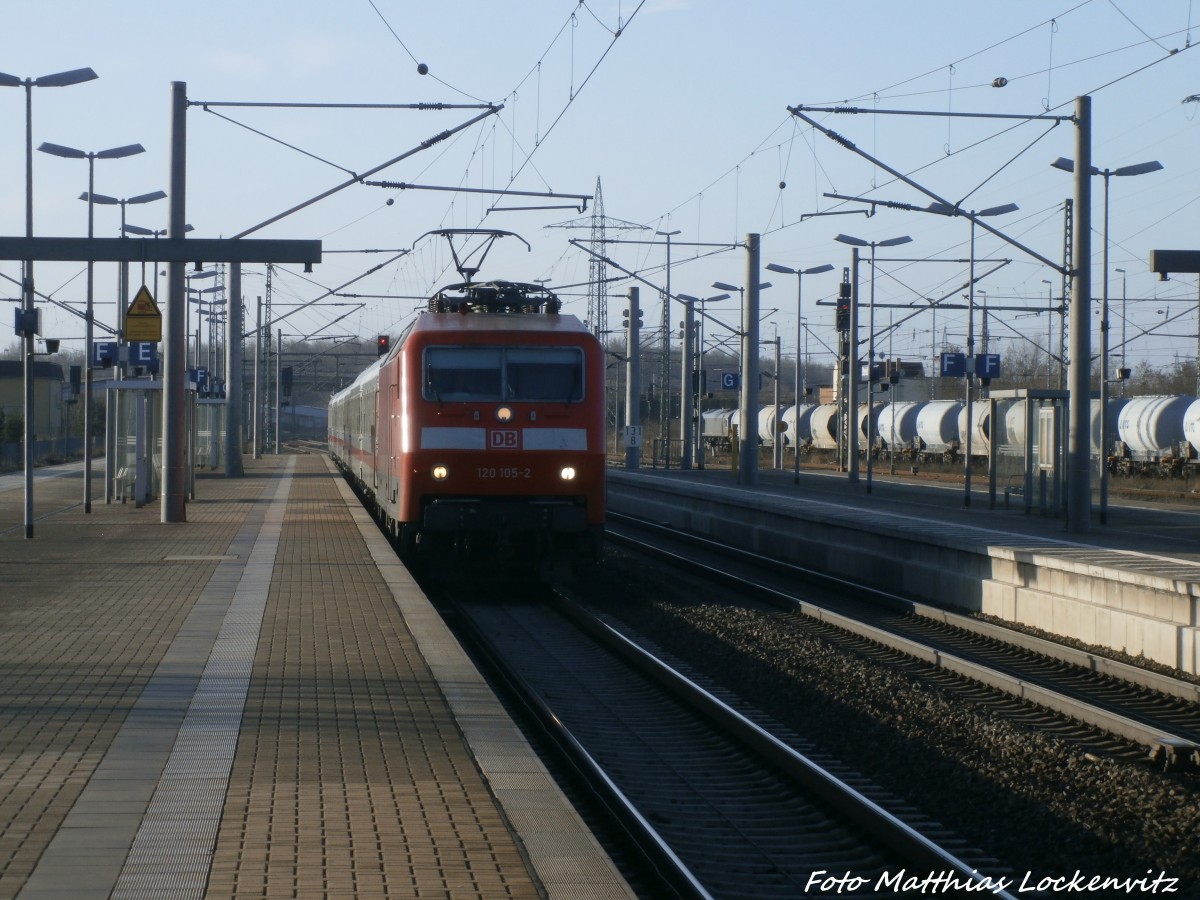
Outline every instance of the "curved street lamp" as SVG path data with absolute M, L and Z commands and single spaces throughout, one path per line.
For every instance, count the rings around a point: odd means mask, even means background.
M 125 217 L 127 204 L 143 204 L 166 198 L 165 192 L 159 190 L 127 198 L 118 198 L 89 191 L 80 195 L 80 199 L 89 203 L 90 208 L 92 204 L 109 205 L 119 205 L 121 209 L 121 235 L 126 233 Z M 118 271 L 118 340 L 124 341 L 124 319 L 123 312 L 129 300 L 128 271 L 128 262 L 121 262 Z M 116 431 L 116 420 L 110 411 L 109 421 L 111 430 Z M 115 445 L 110 436 L 110 449 L 115 460 Z
M 757 306 L 748 317 L 745 306 L 745 288 L 716 280 L 711 286 L 723 291 L 737 290 L 739 294 L 739 365 L 741 384 L 739 407 L 739 432 L 740 436 L 738 477 L 741 484 L 741 479 L 756 477 L 757 455 L 757 422 L 759 386 L 759 372 L 757 336 L 758 332 L 758 319 Z M 761 282 L 756 286 L 759 291 L 772 287 L 771 282 Z
M 198 281 L 214 277 L 219 273 L 216 268 L 198 272 L 188 273 L 185 277 L 187 282 L 185 292 L 189 302 L 185 302 L 185 343 L 184 348 L 185 368 L 192 366 L 198 367 L 200 363 L 200 350 L 199 327 L 197 333 L 194 363 L 188 359 L 191 339 L 190 332 L 190 302 L 197 302 L 198 313 L 202 294 L 215 293 L 223 290 L 225 286 L 217 284 L 204 288 L 192 288 L 191 281 Z M 195 301 L 191 298 L 192 293 L 197 295 Z
M 91 513 L 92 467 L 91 433 L 93 373 L 91 364 L 94 329 L 94 264 L 90 259 L 87 264 L 84 353 L 84 407 L 83 411 L 84 427 L 84 513 Z M 99 200 L 91 193 L 94 189 L 94 163 L 96 159 L 112 159 L 123 158 L 144 152 L 144 147 L 138 143 L 94 152 L 84 151 L 44 141 L 37 149 L 42 152 L 67 159 L 86 159 L 88 163 L 88 190 L 80 198 L 88 200 L 88 240 L 94 239 L 93 199 Z M 106 500 L 112 496 L 110 490 L 113 460 L 106 455 L 106 480 L 105 492 Z
M 1104 182 L 1102 281 L 1100 388 L 1100 488 L 1099 517 L 1101 525 L 1107 523 L 1108 470 L 1107 461 L 1109 433 L 1108 420 L 1108 329 L 1109 213 L 1109 180 L 1111 176 L 1132 176 L 1145 174 L 1163 169 L 1163 164 L 1156 160 L 1111 169 L 1089 166 L 1089 174 L 1103 176 Z M 1071 173 L 1075 171 L 1074 160 L 1059 157 L 1051 163 L 1052 167 Z
M 711 286 L 721 291 L 730 292 L 737 291 L 739 296 L 739 330 L 739 334 L 744 340 L 744 311 L 745 287 L 731 284 L 719 281 L 714 281 Z M 769 289 L 773 286 L 771 282 L 761 282 L 757 285 L 759 290 Z M 741 347 L 744 359 L 746 347 Z
M 973 431 L 973 408 L 971 396 L 971 383 L 974 361 L 974 334 L 975 258 L 975 227 L 977 218 L 997 216 L 1017 211 L 1019 207 L 1014 203 L 1009 203 L 970 212 L 969 217 L 971 221 L 968 304 L 967 356 L 970 361 L 968 369 L 964 374 L 966 409 L 965 415 L 966 423 L 964 462 L 964 506 L 969 507 L 971 503 L 971 462 Z M 932 203 L 928 208 L 929 212 L 952 217 L 965 214 L 960 207 L 939 203 Z
M 155 230 L 132 224 L 123 224 L 121 227 L 122 233 L 143 236 L 153 237 L 156 239 L 167 234 L 167 229 Z M 159 294 L 158 287 L 158 278 L 160 273 L 156 264 L 154 275 L 154 296 L 157 300 Z M 193 226 L 188 224 L 184 226 L 184 232 L 190 232 L 194 230 Z M 144 261 L 143 263 L 143 282 L 144 280 Z M 133 202 L 132 199 L 128 202 Z
M 681 233 L 679 229 L 668 231 L 655 231 L 656 236 L 666 237 L 666 269 L 665 292 L 662 303 L 661 318 L 662 340 L 660 366 L 660 378 L 662 385 L 660 392 L 660 438 L 663 442 L 664 459 L 669 462 L 670 382 L 670 304 L 672 296 L 671 291 L 671 238 Z M 684 440 L 683 430 L 684 424 L 681 419 L 681 441 Z M 681 466 L 683 452 L 681 448 Z
M 728 299 L 732 296 L 727 293 L 722 293 L 703 298 L 682 294 L 678 295 L 689 304 L 689 308 L 694 311 L 698 303 L 700 307 L 700 316 L 696 346 L 694 354 L 697 365 L 695 370 L 700 376 L 704 371 L 704 362 L 705 320 L 709 316 L 705 311 L 705 306 L 709 303 Z M 698 396 L 700 391 L 698 383 L 696 389 L 689 393 L 698 399 L 695 406 L 694 420 L 697 426 L 693 435 L 695 444 L 695 457 L 697 469 L 704 469 L 702 418 Z
M 34 399 L 33 381 L 34 337 L 36 329 L 31 323 L 35 318 L 33 260 L 25 260 L 22 282 L 22 316 L 24 403 L 24 531 L 26 539 L 33 538 L 33 431 Z M 78 84 L 98 78 L 94 70 L 87 67 L 34 78 L 23 79 L 6 73 L 0 73 L 0 86 L 24 87 L 26 92 L 26 194 L 25 201 L 26 223 L 26 238 L 33 238 L 32 173 L 33 169 L 32 126 L 32 87 L 60 87 Z
M 796 355 L 795 388 L 796 422 L 797 428 L 794 467 L 794 484 L 799 485 L 799 407 L 804 395 L 805 384 L 802 363 L 807 361 L 802 359 L 802 279 L 804 275 L 818 274 L 834 270 L 833 264 L 825 264 L 805 269 L 796 269 L 769 262 L 765 267 L 769 271 L 785 274 L 795 274 L 797 278 L 797 321 L 796 338 L 797 342 Z
M 871 414 L 871 389 L 874 358 L 874 312 L 876 248 L 898 246 L 912 241 L 911 236 L 905 235 L 879 241 L 869 241 L 843 234 L 837 234 L 834 239 L 842 243 L 858 247 L 870 247 L 871 279 L 869 301 L 867 394 L 867 421 L 866 490 L 868 494 L 872 492 L 873 418 Z M 850 397 L 850 428 L 857 428 L 857 397 Z M 857 334 L 850 341 L 853 358 L 850 365 L 856 365 L 858 357 Z
M 1104 286 L 1100 290 L 1100 525 L 1109 522 L 1109 285 L 1109 180 L 1112 175 L 1143 175 L 1157 171 L 1164 166 L 1157 159 L 1111 169 L 1101 169 L 1094 166 L 1088 167 L 1088 174 L 1104 176 L 1104 276 L 1100 282 Z M 1061 156 L 1050 165 L 1065 172 L 1075 172 L 1075 161 Z

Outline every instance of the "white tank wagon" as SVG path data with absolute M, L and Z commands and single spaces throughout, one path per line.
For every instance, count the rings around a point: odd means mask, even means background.
M 886 404 L 880 413 L 877 420 L 878 436 L 883 446 L 896 450 L 915 451 L 918 447 L 918 435 L 917 424 L 920 411 L 927 403 L 926 401 L 901 401 Z
M 1193 458 L 1200 454 L 1200 399 L 1193 402 L 1185 411 L 1184 420 L 1184 434 L 1193 451 Z
M 737 415 L 737 409 L 718 409 L 701 412 L 701 437 L 711 451 L 729 449 L 731 445 L 731 424 Z
M 1119 439 L 1119 425 L 1120 413 L 1129 402 L 1129 398 L 1108 398 L 1108 420 L 1109 446 L 1105 451 L 1112 451 L 1112 445 Z M 1092 399 L 1090 413 L 1090 436 L 1091 443 L 1090 452 L 1093 457 L 1099 456 L 1102 447 L 1101 430 L 1100 399 Z
M 1178 474 L 1185 463 L 1195 456 L 1194 449 L 1184 434 L 1184 415 L 1194 403 L 1194 398 L 1176 395 L 1172 396 L 1148 396 L 1132 398 L 1120 412 L 1117 429 L 1120 442 L 1113 465 L 1118 472 L 1152 472 L 1164 475 Z
M 964 403 L 957 401 L 930 401 L 919 410 L 917 421 L 917 431 L 922 453 L 933 455 L 940 454 L 948 460 L 956 455 L 960 446 L 958 422 L 960 413 L 964 407 Z
M 816 449 L 823 450 L 838 450 L 838 405 L 830 403 L 817 406 L 809 416 L 809 422 L 811 434 L 811 446 Z
M 1001 455 L 1020 456 L 1024 454 L 1026 438 L 1026 418 L 1029 401 L 1023 398 L 1011 400 L 998 401 L 996 421 L 992 425 L 992 437 Z M 1036 457 L 1039 440 L 1040 417 L 1039 404 L 1035 402 L 1033 412 L 1031 449 Z M 1115 417 L 1110 427 L 1115 432 Z
M 973 457 L 986 457 L 989 453 L 992 433 L 991 412 L 991 402 L 986 399 L 972 401 L 971 411 L 971 453 Z M 967 408 L 965 403 L 960 405 L 958 424 L 958 433 L 962 451 L 966 453 L 967 423 Z
M 1003 427 L 1003 432 L 996 435 L 1001 452 L 1016 455 L 1023 455 L 1026 437 L 1026 411 L 1028 403 L 1027 399 L 1018 399 L 1009 404 L 1002 415 Z M 1038 422 L 1036 411 L 1033 422 L 1033 448 L 1036 453 Z
M 805 404 L 798 406 L 792 406 L 783 411 L 782 418 L 786 427 L 785 438 L 788 446 L 794 448 L 805 448 L 812 444 L 811 419 L 813 411 L 818 407 L 814 404 Z
M 996 419 L 992 424 L 991 437 L 999 455 L 1020 458 L 1024 456 L 1027 433 L 1026 416 L 1030 403 L 1026 398 L 998 401 Z M 1030 426 L 1032 430 L 1030 449 L 1034 459 L 1038 459 L 1038 449 L 1041 423 L 1039 402 L 1034 401 Z M 1115 430 L 1115 418 L 1111 427 Z
M 866 450 L 868 435 L 874 436 L 876 445 L 878 447 L 880 434 L 878 426 L 878 419 L 886 404 L 879 402 L 873 403 L 860 403 L 857 410 L 860 439 L 863 443 L 860 449 Z
M 757 419 L 758 436 L 760 445 L 764 447 L 774 447 L 777 432 L 775 428 L 776 422 L 776 407 L 772 404 L 762 407 L 759 411 Z M 781 421 L 784 409 L 781 404 L 779 409 Z
M 1142 473 L 1177 475 L 1189 464 L 1200 465 L 1200 399 L 1180 395 L 1109 399 L 1109 425 L 1113 440 L 1108 461 L 1112 472 L 1121 474 Z M 856 411 L 860 454 L 866 453 L 868 412 L 874 419 L 875 450 L 887 449 L 894 439 L 896 449 L 925 460 L 936 456 L 949 463 L 965 452 L 966 411 L 961 400 L 859 404 Z M 998 399 L 994 419 L 988 398 L 973 402 L 971 455 L 978 460 L 987 459 L 991 447 L 1009 457 L 1025 453 L 1027 399 Z M 784 444 L 803 453 L 836 451 L 838 447 L 839 409 L 836 403 L 780 407 Z M 712 450 L 728 450 L 739 413 L 735 408 L 702 412 L 702 437 Z M 760 444 L 770 448 L 775 435 L 775 407 L 761 407 L 755 420 Z M 1099 400 L 1091 400 L 1090 411 L 1091 457 L 1098 458 L 1100 451 Z M 1037 455 L 1042 417 L 1035 401 L 1031 450 Z

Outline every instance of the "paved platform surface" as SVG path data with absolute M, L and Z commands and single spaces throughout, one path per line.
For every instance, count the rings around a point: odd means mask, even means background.
M 286 455 L 246 461 L 246 478 L 201 477 L 183 524 L 162 525 L 158 507 L 97 503 L 84 515 L 79 465 L 37 473 L 34 538 L 24 539 L 20 475 L 0 478 L 0 897 L 52 898 L 163 897 L 629 897 L 631 893 L 342 482 L 319 455 Z

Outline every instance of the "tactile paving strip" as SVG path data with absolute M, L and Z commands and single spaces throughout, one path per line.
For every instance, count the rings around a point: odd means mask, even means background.
M 115 900 L 203 897 L 207 882 L 209 866 L 238 740 L 238 736 L 291 482 L 292 459 L 274 495 L 178 735 L 112 895 Z
M 16 588 L 3 609 L 3 656 L 7 674 L 0 697 L 0 897 L 108 899 L 177 734 L 268 504 L 262 494 L 277 482 L 209 480 L 205 500 L 194 503 L 188 527 L 164 529 L 155 510 L 97 504 L 90 518 L 74 507 L 41 528 L 36 544 L 1 544 L 6 589 Z M 168 557 L 183 555 L 230 556 L 219 564 L 167 562 Z M 284 464 L 274 460 L 263 467 L 269 479 Z

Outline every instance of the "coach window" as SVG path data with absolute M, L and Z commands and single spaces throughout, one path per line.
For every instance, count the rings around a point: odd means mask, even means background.
M 583 354 L 579 348 L 567 347 L 562 348 L 537 347 L 533 348 L 510 348 L 505 351 L 505 375 L 506 401 L 580 402 L 583 398 Z
M 502 363 L 500 348 L 466 347 L 429 347 L 425 353 L 425 366 L 424 395 L 426 399 L 440 402 L 455 401 L 498 401 L 502 399 L 501 380 Z

